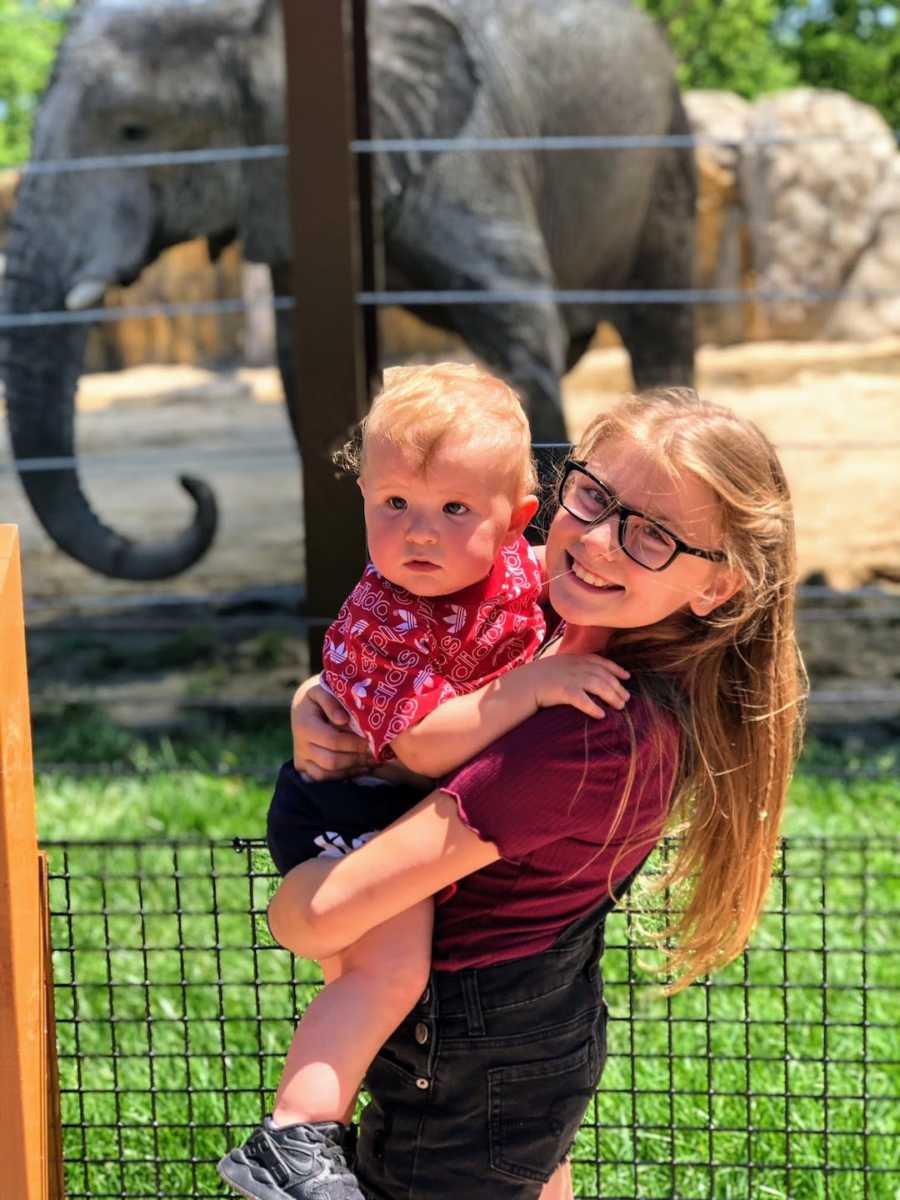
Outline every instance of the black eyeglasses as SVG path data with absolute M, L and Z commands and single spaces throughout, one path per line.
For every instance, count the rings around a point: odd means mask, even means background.
M 588 471 L 584 462 L 570 459 L 565 462 L 558 495 L 560 505 L 571 515 L 587 525 L 594 525 L 606 519 L 613 513 L 618 513 L 618 542 L 625 554 L 636 563 L 652 571 L 662 571 L 680 554 L 688 554 L 716 562 L 726 561 L 726 555 L 722 551 L 700 549 L 689 545 L 669 530 L 648 516 L 622 504 L 611 488 Z

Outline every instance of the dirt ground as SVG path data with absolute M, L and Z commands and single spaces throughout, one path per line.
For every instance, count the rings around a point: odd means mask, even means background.
M 60 554 L 39 527 L 10 471 L 0 474 L 0 520 L 20 524 L 26 594 L 33 628 L 96 608 L 143 607 L 208 594 L 297 585 L 303 573 L 299 472 L 275 370 L 263 369 L 216 373 L 181 367 L 144 367 L 117 374 L 85 376 L 79 395 L 77 433 L 85 485 L 96 512 L 115 528 L 135 536 L 166 536 L 186 521 L 191 507 L 174 480 L 181 471 L 197 474 L 211 482 L 220 502 L 220 532 L 210 554 L 184 577 L 155 585 L 136 585 L 102 579 Z M 820 688 L 900 687 L 900 337 L 862 345 L 837 343 L 772 343 L 700 350 L 697 387 L 705 397 L 728 404 L 758 422 L 779 446 L 796 500 L 800 577 L 829 585 L 818 614 L 801 626 L 801 640 Z M 576 437 L 591 415 L 631 385 L 624 351 L 603 348 L 588 354 L 563 384 L 570 433 Z M 296 659 L 258 687 L 287 686 L 296 673 Z M 842 599 L 840 591 L 875 584 L 879 593 L 861 601 Z M 848 603 L 867 612 L 844 621 Z M 3 431 L 0 461 L 9 455 Z

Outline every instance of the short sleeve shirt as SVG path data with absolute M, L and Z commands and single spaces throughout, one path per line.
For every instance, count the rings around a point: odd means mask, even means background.
M 679 738 L 674 718 L 636 694 L 622 711 L 608 709 L 605 719 L 590 718 L 568 705 L 543 709 L 481 752 L 442 783 L 442 789 L 455 798 L 462 821 L 482 838 L 497 845 L 501 859 L 458 881 L 450 897 L 436 907 L 433 958 L 435 968 L 451 970 L 486 965 L 547 950 L 567 925 L 599 905 L 642 863 L 662 834 L 678 762 Z M 630 792 L 625 796 L 633 755 L 634 767 Z
M 349 712 L 355 731 L 365 737 L 377 762 L 394 758 L 390 742 L 446 700 L 473 691 L 515 667 L 531 660 L 542 642 L 546 626 L 538 602 L 542 585 L 540 565 L 526 540 L 520 537 L 515 544 L 503 547 L 486 579 L 461 591 L 442 597 L 418 597 L 385 579 L 370 563 L 324 638 L 322 682 Z

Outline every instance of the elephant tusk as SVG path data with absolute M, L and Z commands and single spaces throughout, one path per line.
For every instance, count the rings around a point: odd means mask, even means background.
M 102 303 L 108 284 L 102 280 L 87 279 L 79 282 L 72 287 L 65 297 L 65 309 L 72 311 L 82 310 L 97 306 Z

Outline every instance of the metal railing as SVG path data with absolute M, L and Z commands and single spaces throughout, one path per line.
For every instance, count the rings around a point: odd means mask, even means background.
M 649 1200 L 759 1200 L 764 1197 L 888 1200 L 900 1185 L 900 983 L 897 979 L 900 839 L 847 838 L 786 839 L 765 912 L 749 950 L 729 968 L 668 1001 L 660 997 L 654 978 L 640 964 L 653 953 L 631 906 L 609 919 L 603 968 L 610 1013 L 608 1065 L 573 1151 L 573 1168 L 578 1196 Z M 315 969 L 274 946 L 263 916 L 276 876 L 261 841 L 239 838 L 231 842 L 73 843 L 48 845 L 64 1149 L 68 1200 L 188 1200 L 220 1192 L 213 1163 L 270 1109 L 273 1090 L 295 1021 L 316 989 Z M 675 843 L 666 841 L 647 868 L 658 872 Z

